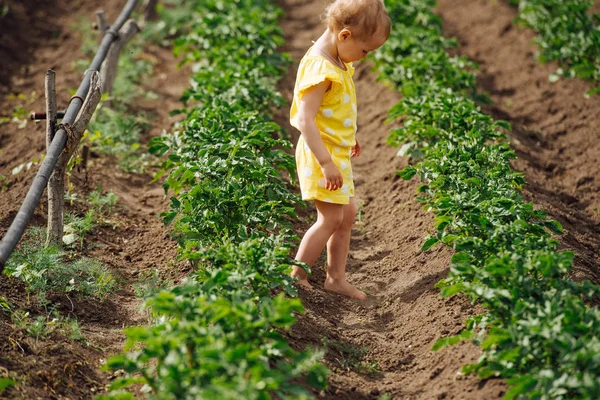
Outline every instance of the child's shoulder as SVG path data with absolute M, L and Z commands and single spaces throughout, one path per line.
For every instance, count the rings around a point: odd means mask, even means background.
M 343 74 L 346 72 L 351 72 L 351 76 L 354 70 L 353 63 L 344 63 L 347 69 L 345 70 L 341 68 L 320 54 L 318 51 L 311 47 L 302 58 L 299 65 L 299 70 L 307 70 L 314 74 L 319 72 L 327 74 Z
M 299 66 L 299 70 L 305 70 L 311 73 L 333 74 L 337 75 L 346 72 L 324 57 L 318 54 L 312 54 L 307 52 L 303 57 L 300 62 Z
M 311 53 L 310 50 L 301 58 L 300 65 L 309 65 L 317 67 L 329 68 L 334 69 L 333 64 L 328 60 L 322 56 L 317 53 Z

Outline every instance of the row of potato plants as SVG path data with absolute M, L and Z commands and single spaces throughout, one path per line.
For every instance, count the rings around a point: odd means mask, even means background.
M 299 199 L 291 190 L 283 174 L 294 178 L 294 159 L 285 150 L 291 146 L 279 126 L 270 121 L 272 109 L 284 103 L 274 87 L 290 62 L 289 56 L 276 52 L 283 42 L 278 20 L 281 12 L 271 0 L 188 0 L 177 5 L 189 7 L 189 13 L 179 15 L 177 32 L 182 34 L 174 41 L 175 53 L 186 62 L 193 62 L 192 85 L 183 95 L 186 118 L 174 132 L 153 139 L 148 147 L 153 154 L 166 158 L 156 179 L 164 179 L 165 193 L 172 193 L 170 209 L 161 216 L 171 225 L 180 250 L 180 259 L 188 260 L 194 268 L 191 276 L 181 284 L 148 298 L 146 303 L 156 319 L 154 326 L 126 328 L 126 353 L 112 357 L 107 362 L 108 368 L 124 370 L 126 374 L 111 383 L 112 392 L 100 399 L 135 398 L 129 390 L 139 389 L 146 399 L 302 399 L 312 397 L 306 387 L 325 388 L 328 371 L 320 362 L 323 353 L 316 351 L 297 351 L 291 348 L 283 334 L 295 321 L 295 314 L 303 311 L 293 280 L 288 274 L 295 262 L 289 255 L 295 239 L 291 225 Z
M 560 67 L 555 74 L 551 75 L 550 79 L 555 80 L 562 76 L 567 77 L 578 77 L 598 83 L 600 79 L 600 14 L 595 14 L 590 11 L 594 4 L 594 0 L 510 0 L 511 4 L 519 7 L 519 14 L 517 21 L 537 32 L 539 36 L 535 40 L 539 48 L 539 60 L 543 63 L 554 60 L 558 62 Z M 587 92 L 587 95 L 600 92 L 600 85 Z
M 598 399 L 600 393 L 600 311 L 585 304 L 600 295 L 600 289 L 588 282 L 576 283 L 566 277 L 573 264 L 573 253 L 558 250 L 559 244 L 551 235 L 562 232 L 561 225 L 524 200 L 520 191 L 524 183 L 523 173 L 512 171 L 509 161 L 516 157 L 503 132 L 511 128 L 506 121 L 495 121 L 483 113 L 478 105 L 487 97 L 477 93 L 475 85 L 475 64 L 461 56 L 451 56 L 446 50 L 457 45 L 455 40 L 443 38 L 440 18 L 432 12 L 436 0 L 386 0 L 393 23 L 392 36 L 374 59 L 381 77 L 403 93 L 402 100 L 389 111 L 390 119 L 402 119 L 402 126 L 392 131 L 388 142 L 400 147 L 399 155 L 409 156 L 410 164 L 398 173 L 404 180 L 419 176 L 418 200 L 435 215 L 435 233 L 429 236 L 422 247 L 424 251 L 439 243 L 451 246 L 456 252 L 452 258 L 449 276 L 438 283 L 443 298 L 460 293 L 486 307 L 485 314 L 469 318 L 464 329 L 459 335 L 440 339 L 433 347 L 437 349 L 469 339 L 482 347 L 482 354 L 477 362 L 463 367 L 465 373 L 476 372 L 483 379 L 498 377 L 507 379 L 506 399 Z

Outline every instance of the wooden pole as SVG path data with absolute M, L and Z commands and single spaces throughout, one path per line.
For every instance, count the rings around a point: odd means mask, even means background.
M 83 98 L 87 96 L 90 88 L 90 77 L 101 67 L 101 63 L 105 58 L 109 48 L 117 35 L 112 33 L 105 34 L 94 58 L 91 62 L 76 93 L 69 102 L 62 124 L 57 127 L 54 139 L 43 160 L 22 204 L 4 236 L 0 241 L 0 274 L 3 270 L 7 261 L 21 238 L 38 205 L 49 180 L 50 175 L 55 167 L 68 139 L 67 128 L 74 121 L 83 103 Z M 120 29 L 128 19 L 139 0 L 128 0 L 125 6 L 113 24 L 115 30 Z
M 96 12 L 97 26 L 98 27 L 100 40 L 102 40 L 105 32 L 109 27 L 105 19 L 104 10 L 100 10 Z
M 64 179 L 59 178 L 61 175 L 57 174 L 57 170 L 54 170 L 48 182 L 48 217 L 46 241 L 46 246 L 55 245 L 61 248 L 62 240 L 63 227 L 64 189 Z M 55 72 L 51 70 L 47 70 L 45 83 L 46 97 L 46 141 L 47 149 L 49 149 L 55 134 L 57 118 L 56 101 Z
M 91 118 L 101 98 L 101 83 L 98 72 L 93 72 L 90 78 L 90 89 L 77 119 L 72 125 L 68 124 L 61 124 L 61 128 L 65 129 L 68 138 L 65 149 L 59 157 L 56 165 L 49 180 L 48 187 L 49 207 L 48 226 L 46 246 L 55 245 L 62 248 L 62 238 L 64 230 L 63 224 L 64 218 L 64 191 L 65 173 L 68 162 L 77 148 Z M 52 112 L 47 107 L 47 116 Z
M 101 80 L 103 84 L 102 92 L 111 94 L 117 72 L 119 56 L 123 48 L 126 44 L 134 35 L 140 31 L 139 27 L 134 20 L 130 19 L 125 24 L 119 31 L 117 39 L 113 43 L 108 52 L 107 56 L 102 65 L 101 70 Z M 105 104 L 110 105 L 107 101 Z
M 144 16 L 144 22 L 152 21 L 153 20 L 157 19 L 158 15 L 156 9 L 158 1 L 156 0 L 148 0 L 145 11 Z

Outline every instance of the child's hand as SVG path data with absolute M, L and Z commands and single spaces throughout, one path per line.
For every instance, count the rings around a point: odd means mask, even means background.
M 343 178 L 340 171 L 336 165 L 331 160 L 321 165 L 322 172 L 326 180 L 326 189 L 334 191 L 341 188 L 343 184 Z
M 351 157 L 358 157 L 360 154 L 361 148 L 359 143 L 357 139 L 356 141 L 356 145 L 351 148 Z

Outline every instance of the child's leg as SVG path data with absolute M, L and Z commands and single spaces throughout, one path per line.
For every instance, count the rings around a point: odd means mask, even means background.
M 312 267 L 323 250 L 332 234 L 338 229 L 344 218 L 343 209 L 344 211 L 344 205 L 323 202 L 315 200 L 315 204 L 318 212 L 318 216 L 317 220 L 306 233 L 302 239 L 295 259 L 303 262 Z M 299 284 L 308 285 L 307 276 L 306 272 L 302 268 L 294 267 L 291 276 L 299 278 Z
M 344 206 L 343 220 L 337 229 L 329 239 L 327 244 L 328 252 L 328 263 L 327 278 L 325 282 L 325 288 L 344 295 L 362 300 L 366 299 L 365 293 L 357 289 L 345 281 L 345 272 L 350 241 L 351 230 L 357 211 L 357 206 L 354 198 L 350 198 L 349 204 Z

